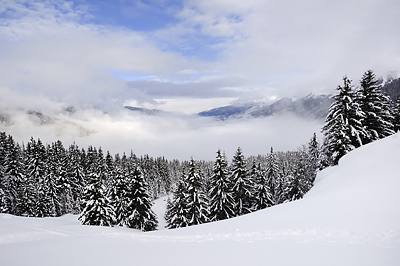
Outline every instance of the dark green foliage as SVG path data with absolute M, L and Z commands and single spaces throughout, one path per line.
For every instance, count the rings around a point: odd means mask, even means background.
M 390 98 L 384 95 L 381 90 L 381 87 L 374 73 L 369 69 L 363 76 L 360 82 L 359 96 L 357 100 L 360 105 L 362 110 L 365 114 L 365 119 L 362 121 L 367 131 L 367 135 L 363 139 L 364 144 L 386 137 L 390 135 L 394 134 L 394 127 L 393 123 L 394 119 L 391 107 L 391 102 Z
M 345 77 L 343 86 L 338 86 L 338 94 L 333 97 L 335 101 L 330 108 L 325 124 L 322 130 L 324 134 L 322 167 L 338 164 L 340 158 L 355 148 L 379 139 L 386 137 L 395 133 L 396 127 L 396 109 L 394 104 L 389 97 L 383 94 L 381 88 L 380 83 L 372 71 L 368 70 L 363 76 L 360 82 L 360 88 L 356 91 L 352 91 L 351 81 Z
M 253 201 L 253 205 L 252 209 L 256 210 L 260 210 L 264 209 L 273 205 L 272 194 L 271 196 L 270 188 L 268 185 L 268 181 L 265 173 L 262 169 L 260 163 L 256 164 L 256 162 L 253 162 L 252 169 L 251 167 L 250 177 L 254 182 L 253 197 L 252 195 Z
M 166 228 L 171 229 L 189 226 L 188 215 L 185 193 L 186 189 L 186 185 L 184 179 L 184 175 L 181 180 L 179 180 L 174 191 L 172 200 L 168 199 L 167 203 L 167 207 L 165 215 L 166 224 Z
M 344 76 L 343 81 L 343 86 L 338 86 L 337 88 L 338 94 L 333 96 L 334 102 L 331 106 L 322 131 L 325 137 L 323 148 L 325 153 L 331 160 L 332 164 L 337 164 L 340 158 L 352 150 L 362 145 L 367 135 L 363 124 L 361 123 L 365 120 L 365 115 L 360 106 L 356 101 L 356 93 L 352 90 L 351 80 Z
M 18 199 L 18 189 L 24 177 L 24 167 L 22 158 L 22 151 L 19 145 L 20 144 L 16 144 L 11 136 L 7 136 L 6 145 L 7 154 L 5 159 L 4 176 L 2 184 L 4 196 L 3 201 L 2 211 L 6 213 L 13 214 L 17 214 L 17 208 L 16 210 Z
M 142 231 L 151 231 L 156 229 L 158 224 L 156 215 L 154 213 L 151 209 L 152 204 L 150 196 L 147 189 L 147 184 L 144 179 L 142 172 L 138 164 L 137 159 L 131 157 L 132 163 L 130 171 L 130 174 L 127 178 L 126 188 L 123 202 L 127 203 L 124 210 L 125 212 L 124 219 L 121 223 L 129 228 L 133 228 L 138 229 Z
M 233 184 L 229 178 L 229 174 L 227 168 L 227 164 L 225 156 L 221 154 L 221 150 L 218 150 L 216 159 L 214 163 L 213 172 L 210 181 L 210 191 L 209 195 L 210 199 L 210 221 L 216 221 L 231 218 L 235 216 L 234 210 L 235 204 L 232 194 L 232 190 Z
M 115 222 L 115 215 L 114 210 L 109 200 L 106 195 L 102 182 L 99 176 L 95 171 L 96 170 L 92 168 L 88 176 L 88 184 L 85 188 L 82 199 L 82 203 L 83 209 L 78 219 L 80 220 L 83 225 L 110 226 L 112 226 Z
M 275 154 L 272 147 L 270 153 L 267 158 L 266 173 L 265 172 L 267 182 L 267 186 L 268 186 L 270 190 L 271 198 L 273 205 L 274 205 L 282 203 L 281 195 L 282 191 L 281 172 L 276 155 Z
M 307 156 L 306 161 L 307 161 L 305 167 L 305 174 L 311 183 L 313 183 L 316 177 L 317 173 L 317 171 L 321 168 L 320 164 L 321 156 L 320 148 L 316 134 L 314 132 L 313 136 L 308 144 L 306 156 Z
M 400 130 L 400 97 L 399 97 L 396 102 L 396 104 L 394 104 L 394 109 L 393 107 L 394 113 L 394 130 L 395 132 L 399 132 Z
M 233 185 L 232 188 L 232 194 L 235 204 L 234 209 L 236 217 L 238 216 L 252 212 L 252 207 L 251 196 L 252 192 L 253 184 L 249 177 L 246 167 L 246 161 L 243 155 L 240 146 L 236 151 L 235 155 L 233 156 L 231 170 L 232 168 L 230 178 Z
M 71 185 L 71 189 L 72 213 L 75 214 L 79 214 L 81 211 L 81 197 L 83 190 L 86 185 L 86 178 L 83 163 L 82 154 L 78 147 L 74 144 L 69 147 L 67 155 L 67 175 Z
M 306 174 L 306 167 L 307 161 L 300 157 L 300 159 L 293 168 L 292 173 L 285 178 L 283 186 L 283 193 L 285 202 L 292 201 L 300 199 L 309 191 L 312 186 L 310 180 Z
M 208 222 L 209 213 L 208 208 L 207 199 L 202 189 L 202 185 L 201 180 L 196 167 L 195 162 L 192 158 L 189 165 L 188 173 L 186 179 L 187 184 L 185 196 L 185 199 L 188 217 L 187 218 L 188 226 L 200 224 Z

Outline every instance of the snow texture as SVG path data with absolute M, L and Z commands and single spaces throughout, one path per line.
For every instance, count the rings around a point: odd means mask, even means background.
M 350 152 L 340 160 L 338 166 L 328 168 L 318 174 L 313 188 L 300 200 L 272 207 L 256 212 L 227 220 L 179 229 L 154 231 L 144 233 L 137 230 L 119 227 L 82 226 L 74 215 L 67 215 L 57 218 L 35 218 L 17 217 L 6 214 L 0 214 L 0 256 L 2 265 L 97 265 L 250 265 L 336 265 L 381 265 L 390 266 L 400 265 L 400 195 L 397 190 L 400 186 L 399 165 L 400 151 L 400 133 L 361 147 Z M 165 200 L 158 201 L 165 206 Z

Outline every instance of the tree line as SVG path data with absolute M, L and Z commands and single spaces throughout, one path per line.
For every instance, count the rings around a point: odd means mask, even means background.
M 264 209 L 272 206 L 302 198 L 312 185 L 319 167 L 320 148 L 315 133 L 309 143 L 297 151 L 293 152 L 274 152 L 272 146 L 269 155 L 250 156 L 246 159 L 240 146 L 236 151 L 229 166 L 225 155 L 219 149 L 213 164 L 212 171 L 205 181 L 201 178 L 201 174 L 194 160 L 190 161 L 178 182 L 174 191 L 172 199 L 168 199 L 165 217 L 167 224 L 166 228 L 176 228 L 183 227 L 227 219 Z
M 55 217 L 70 213 L 79 214 L 79 218 L 83 224 L 98 225 L 119 225 L 146 231 L 155 229 L 157 225 L 157 218 L 151 210 L 152 200 L 173 193 L 175 204 L 178 187 L 187 189 L 186 180 L 192 182 L 189 190 L 195 198 L 200 190 L 204 195 L 198 200 L 207 205 L 203 208 L 207 215 L 206 222 L 218 219 L 212 211 L 217 205 L 217 198 L 226 196 L 221 191 L 227 192 L 232 186 L 236 191 L 236 197 L 231 199 L 240 201 L 240 209 L 237 205 L 227 214 L 227 218 L 243 214 L 287 201 L 301 198 L 310 187 L 316 171 L 315 167 L 311 170 L 306 167 L 310 165 L 310 157 L 308 151 L 286 152 L 272 152 L 267 156 L 257 155 L 245 159 L 239 147 L 230 167 L 224 155 L 219 150 L 216 162 L 190 160 L 181 162 L 177 160 L 168 161 L 163 157 L 155 158 L 145 155 L 138 158 L 132 151 L 130 155 L 104 153 L 102 149 L 89 146 L 86 150 L 73 144 L 66 148 L 60 140 L 46 145 L 39 139 L 31 139 L 25 144 L 16 143 L 12 136 L 0 131 L 0 212 L 29 217 Z M 318 154 L 318 143 L 314 133 L 314 154 Z M 274 182 L 267 178 L 265 169 L 269 169 L 268 176 L 274 178 Z M 275 185 L 272 195 L 269 189 L 274 183 L 282 185 Z M 234 183 L 230 181 L 229 172 L 233 173 Z M 181 193 L 187 196 L 187 192 L 181 189 Z M 274 168 L 265 168 L 272 164 Z M 242 193 L 246 199 L 241 199 Z M 229 182 L 224 183 L 225 178 Z
M 0 131 L 0 212 L 21 216 L 38 217 L 55 217 L 70 213 L 79 215 L 83 224 L 102 225 L 122 225 L 143 230 L 154 230 L 157 223 L 155 215 L 151 210 L 152 200 L 159 197 L 170 193 L 175 176 L 180 176 L 180 162 L 176 160 L 170 162 L 163 157 L 153 158 L 146 155 L 139 158 L 133 153 L 113 156 L 108 152 L 104 155 L 102 149 L 89 146 L 86 150 L 73 144 L 66 149 L 60 140 L 53 143 L 45 145 L 40 140 L 30 139 L 26 145 L 15 142 L 12 136 Z M 145 221 L 143 217 L 149 217 Z

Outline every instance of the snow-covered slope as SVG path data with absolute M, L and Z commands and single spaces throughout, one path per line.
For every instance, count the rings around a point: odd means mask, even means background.
M 0 253 L 1 265 L 308 265 L 400 265 L 400 194 L 398 190 L 400 186 L 400 134 L 362 147 L 343 157 L 338 166 L 327 169 L 318 174 L 315 185 L 303 200 L 273 207 L 265 210 L 229 220 L 187 228 L 144 233 L 124 228 L 115 228 L 80 226 L 76 216 L 69 215 L 59 218 L 23 218 L 0 214 Z

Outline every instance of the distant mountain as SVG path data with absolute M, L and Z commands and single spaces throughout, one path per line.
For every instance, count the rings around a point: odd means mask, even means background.
M 233 117 L 238 117 L 238 116 L 246 114 L 247 111 L 255 107 L 257 103 L 246 103 L 244 104 L 239 104 L 226 106 L 212 109 L 208 111 L 204 111 L 197 114 L 200 116 L 207 117 L 215 117 L 220 119 L 223 120 Z
M 149 109 L 137 107 L 129 106 L 124 106 L 124 108 L 134 112 L 140 112 L 140 113 L 153 116 L 163 114 L 161 113 L 165 113 L 166 112 L 156 109 Z
M 272 103 L 268 102 L 250 102 L 242 104 L 237 104 L 221 107 L 198 113 L 198 115 L 205 117 L 214 117 L 218 119 L 225 120 L 231 118 L 256 117 L 266 117 L 279 114 L 292 113 L 305 118 L 318 119 L 324 119 L 328 112 L 329 108 L 333 101 L 329 95 L 317 95 L 311 94 L 305 97 L 297 99 L 286 97 Z
M 382 86 L 382 92 L 388 95 L 394 102 L 398 100 L 400 97 L 400 78 L 396 78 L 388 81 Z
M 78 137 L 83 137 L 88 136 L 97 132 L 80 124 L 79 121 L 74 121 L 64 117 L 62 118 L 57 117 L 57 113 L 52 113 L 51 115 L 47 115 L 41 112 L 31 110 L 27 111 L 15 110 L 13 114 L 9 115 L 5 115 L 0 113 L 0 131 L 8 132 L 10 130 L 19 123 L 21 126 L 21 119 L 29 123 L 24 123 L 24 127 L 28 128 L 32 126 L 43 127 L 48 127 L 49 130 L 54 131 L 57 135 L 61 135 L 67 132 L 72 135 Z M 13 115 L 16 115 L 17 113 L 18 119 Z

